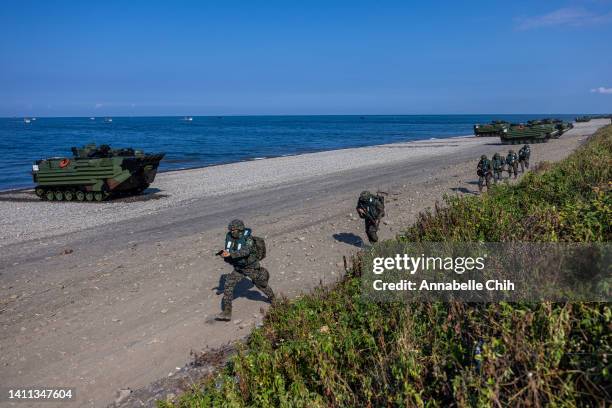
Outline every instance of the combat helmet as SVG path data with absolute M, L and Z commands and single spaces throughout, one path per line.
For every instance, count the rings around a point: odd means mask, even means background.
M 370 198 L 372 194 L 369 191 L 365 190 L 361 192 L 359 198 L 361 200 L 366 200 Z
M 228 230 L 232 231 L 233 230 L 245 231 L 245 225 L 243 221 L 239 219 L 233 219 L 228 225 Z
M 514 150 L 509 150 L 509 154 L 514 154 L 515 153 Z
M 484 155 L 481 155 L 480 159 L 482 160 L 486 160 L 487 158 L 487 156 L 483 154 Z
M 499 158 L 500 156 L 499 152 L 496 152 L 493 157 L 494 158 Z

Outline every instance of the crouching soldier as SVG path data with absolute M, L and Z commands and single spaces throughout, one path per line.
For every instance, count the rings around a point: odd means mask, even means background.
M 525 170 L 529 168 L 530 148 L 529 144 L 525 144 L 519 151 L 518 155 L 518 159 L 521 167 L 521 172 L 524 174 Z
M 270 301 L 274 301 L 274 294 L 268 283 L 269 277 L 269 273 L 267 269 L 261 266 L 259 262 L 265 257 L 266 250 L 263 238 L 252 236 L 251 230 L 245 227 L 243 221 L 236 219 L 229 223 L 226 237 L 224 250 L 217 252 L 221 256 L 235 268 L 230 274 L 226 275 L 222 305 L 222 312 L 216 316 L 216 320 L 227 321 L 231 320 L 232 304 L 234 296 L 234 288 L 243 278 L 250 278 L 254 285 L 266 295 Z
M 479 176 L 478 185 L 480 193 L 486 183 L 487 189 L 491 188 L 490 187 L 490 183 L 492 176 L 492 168 L 491 164 L 486 155 L 482 155 L 479 162 L 477 166 L 477 175 Z
M 367 191 L 362 191 L 359 197 L 356 209 L 360 217 L 365 220 L 365 229 L 370 243 L 376 243 L 378 240 L 377 234 L 380 221 L 385 215 L 384 206 L 384 197 L 380 195 L 375 195 Z
M 512 150 L 511 149 L 506 157 L 507 170 L 509 174 L 509 177 L 513 175 L 514 173 L 514 178 L 516 179 L 517 178 L 518 170 L 518 158 L 516 153 Z
M 500 154 L 496 152 L 493 157 L 492 160 L 493 175 L 493 179 L 495 183 L 502 180 L 502 175 L 504 168 L 505 160 Z

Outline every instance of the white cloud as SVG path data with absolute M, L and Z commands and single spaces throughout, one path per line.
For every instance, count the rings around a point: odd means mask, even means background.
M 597 88 L 591 89 L 591 93 L 608 94 L 612 94 L 612 88 L 599 87 Z
M 597 14 L 581 8 L 562 8 L 543 15 L 517 19 L 517 29 L 522 30 L 526 30 L 546 27 L 563 26 L 579 27 L 604 23 L 608 22 L 612 22 L 612 12 Z

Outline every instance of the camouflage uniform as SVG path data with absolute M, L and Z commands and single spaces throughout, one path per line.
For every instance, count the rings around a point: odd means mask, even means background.
M 493 177 L 494 182 L 497 183 L 497 182 L 502 180 L 502 174 L 504 169 L 505 161 L 503 157 L 498 153 L 495 153 L 492 159 Z
M 519 159 L 518 158 L 521 168 L 521 172 L 523 173 L 525 172 L 525 168 L 529 169 L 530 148 L 529 144 L 525 144 L 519 151 L 518 155 Z
M 487 189 L 491 188 L 490 187 L 490 183 L 492 176 L 492 167 L 490 162 L 487 158 L 486 155 L 482 155 L 480 160 L 477 166 L 477 174 L 479 177 L 478 186 L 481 193 L 486 182 Z
M 516 154 L 513 150 L 512 151 L 511 149 L 506 157 L 507 170 L 509 174 L 509 178 L 513 173 L 515 179 L 517 178 L 518 170 L 518 158 Z
M 227 233 L 225 250 L 231 254 L 224 260 L 232 265 L 234 269 L 231 273 L 226 275 L 222 305 L 222 313 L 216 317 L 219 320 L 230 320 L 235 287 L 243 278 L 249 278 L 257 288 L 265 294 L 271 302 L 274 298 L 274 293 L 268 284 L 269 278 L 269 273 L 267 269 L 261 266 L 258 259 L 250 229 L 244 227 L 244 223 L 239 220 L 233 220 L 229 225 L 230 232 Z
M 363 191 L 360 195 L 356 209 L 360 217 L 365 220 L 365 229 L 370 243 L 375 243 L 379 240 L 377 234 L 381 218 L 385 216 L 384 208 L 384 204 L 374 195 L 367 191 Z

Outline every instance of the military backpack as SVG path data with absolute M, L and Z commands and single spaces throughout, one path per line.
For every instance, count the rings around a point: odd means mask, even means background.
M 266 249 L 265 240 L 261 237 L 256 236 L 252 236 L 253 242 L 253 246 L 256 258 L 259 261 L 263 260 L 266 256 Z
M 385 213 L 385 200 L 384 196 L 380 194 L 371 195 L 366 199 L 360 197 L 358 201 L 358 208 L 362 209 L 374 219 L 384 217 Z M 359 213 L 360 218 L 366 218 L 366 215 Z M 380 204 L 378 209 L 376 203 Z

